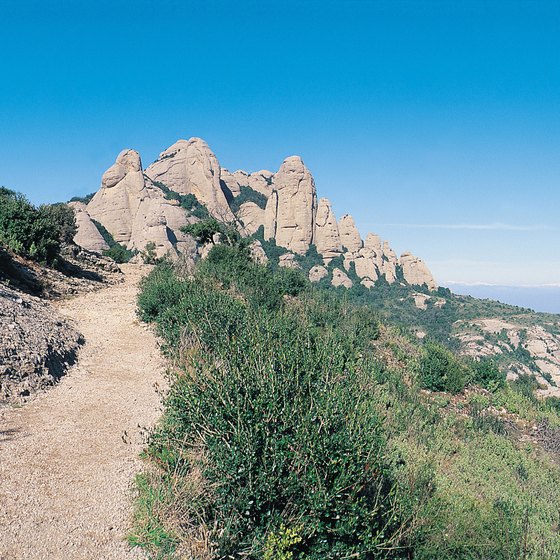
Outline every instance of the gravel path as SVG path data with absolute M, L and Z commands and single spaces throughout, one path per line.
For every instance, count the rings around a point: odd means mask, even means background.
M 134 315 L 138 281 L 145 271 L 142 267 L 126 266 L 125 282 L 97 292 L 85 294 L 59 304 L 60 312 L 74 322 L 87 341 L 79 354 L 78 364 L 57 385 L 22 408 L 0 409 L 0 559 L 103 560 L 141 558 L 141 553 L 129 549 L 124 539 L 130 520 L 134 474 L 142 469 L 138 458 L 143 442 L 143 428 L 153 425 L 160 413 L 160 400 L 155 387 L 163 384 L 163 366 L 154 336 Z

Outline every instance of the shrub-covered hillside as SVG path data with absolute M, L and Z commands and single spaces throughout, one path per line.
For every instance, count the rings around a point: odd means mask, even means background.
M 148 461 L 145 473 L 138 478 L 139 496 L 132 542 L 146 549 L 155 558 L 189 558 L 320 559 L 333 558 L 550 559 L 560 557 L 559 517 L 560 475 L 552 443 L 560 427 L 557 401 L 537 402 L 527 379 L 509 385 L 491 362 L 468 362 L 434 341 L 423 345 L 400 329 L 383 323 L 370 306 L 351 302 L 342 293 L 310 286 L 301 272 L 254 265 L 242 241 L 234 246 L 218 245 L 187 275 L 180 266 L 162 262 L 145 281 L 138 301 L 140 318 L 155 325 L 172 366 L 164 416 L 152 435 L 146 454 Z M 541 430 L 527 435 L 534 424 Z

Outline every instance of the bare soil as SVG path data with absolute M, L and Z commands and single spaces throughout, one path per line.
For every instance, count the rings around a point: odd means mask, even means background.
M 102 290 L 83 294 L 57 304 L 61 314 L 69 319 L 85 337 L 85 344 L 79 352 L 78 361 L 56 387 L 38 396 L 25 406 L 0 409 L 0 560 L 67 559 L 126 559 L 143 557 L 138 550 L 130 550 L 125 540 L 131 517 L 134 475 L 141 470 L 139 455 L 143 445 L 145 430 L 154 424 L 160 413 L 160 397 L 157 389 L 163 386 L 163 364 L 154 334 L 135 317 L 137 283 L 146 270 L 145 266 L 124 266 L 125 281 Z

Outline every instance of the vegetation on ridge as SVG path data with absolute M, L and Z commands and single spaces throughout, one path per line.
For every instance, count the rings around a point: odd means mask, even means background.
M 139 497 L 132 543 L 145 547 L 155 558 L 216 558 L 313 559 L 334 558 L 551 559 L 559 556 L 558 514 L 560 471 L 540 446 L 520 441 L 508 423 L 525 419 L 560 426 L 557 406 L 536 401 L 523 382 L 507 385 L 490 362 L 478 367 L 432 341 L 423 345 L 402 330 L 384 324 L 370 306 L 351 303 L 342 291 L 312 287 L 299 271 L 254 265 L 243 240 L 213 247 L 206 259 L 198 263 L 191 277 L 179 274 L 180 267 L 163 262 L 144 281 L 138 302 L 141 319 L 154 323 L 163 341 L 163 349 L 174 365 L 163 419 L 152 435 L 146 454 L 152 466 L 138 479 Z M 424 387 L 445 392 L 425 392 Z

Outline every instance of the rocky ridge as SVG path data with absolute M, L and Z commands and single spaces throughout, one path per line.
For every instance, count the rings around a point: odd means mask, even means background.
M 109 231 L 115 240 L 131 250 L 143 251 L 148 243 L 154 243 L 157 256 L 185 253 L 194 257 L 198 250 L 192 238 L 180 231 L 183 226 L 199 219 L 183 209 L 177 200 L 170 200 L 167 195 L 170 190 L 181 196 L 193 195 L 214 216 L 223 222 L 235 222 L 244 236 L 254 235 L 262 228 L 265 240 L 274 240 L 277 246 L 285 248 L 292 257 L 283 256 L 281 264 L 294 267 L 296 255 L 304 256 L 314 245 L 325 266 L 341 256 L 340 271 L 330 277 L 333 285 L 351 286 L 352 282 L 348 274 L 353 271 L 365 287 L 372 288 L 381 277 L 390 284 L 398 281 L 413 285 L 425 285 L 431 290 L 437 289 L 437 283 L 424 262 L 407 251 L 399 259 L 388 242 L 371 233 L 362 239 L 351 215 L 344 215 L 337 221 L 329 199 L 318 198 L 314 178 L 299 156 L 286 157 L 276 174 L 266 170 L 250 173 L 240 170 L 231 172 L 221 167 L 216 157 L 205 142 L 199 138 L 178 141 L 160 154 L 156 161 L 143 170 L 140 155 L 135 150 L 124 150 L 102 177 L 100 189 L 86 206 L 74 204 L 79 229 L 75 242 L 91 251 L 103 251 L 105 242 L 94 224 L 98 221 Z

